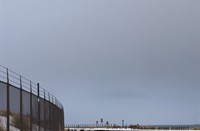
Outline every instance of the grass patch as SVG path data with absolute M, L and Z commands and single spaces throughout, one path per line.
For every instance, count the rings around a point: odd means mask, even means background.
M 30 130 L 30 118 L 28 117 L 23 117 L 22 122 L 22 129 L 21 126 L 21 121 L 20 123 L 21 120 L 19 115 L 13 115 L 13 121 L 12 122 L 13 126 L 19 129 L 26 130 Z
M 2 126 L 1 128 L 0 126 L 0 131 L 5 131 Z
M 200 127 L 196 128 L 191 129 L 193 130 L 200 130 Z
M 3 110 L 0 110 L 0 116 L 5 116 L 6 117 L 7 116 L 7 112 Z M 1 131 L 1 130 L 0 129 L 0 131 Z

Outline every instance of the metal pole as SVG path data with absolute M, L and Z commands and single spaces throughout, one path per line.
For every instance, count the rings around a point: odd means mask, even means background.
M 6 69 L 7 71 L 7 131 L 10 131 L 9 125 L 10 123 L 10 117 L 9 119 L 10 113 L 10 102 L 9 104 L 10 100 L 10 96 L 9 83 L 9 75 L 8 68 Z
M 52 109 L 52 126 L 53 128 L 51 129 L 55 130 L 55 122 L 54 118 L 55 118 L 54 105 L 54 98 L 52 94 L 52 105 L 51 103 Z
M 44 90 L 44 131 L 46 131 L 46 102 L 45 89 Z
M 33 118 L 32 113 L 32 82 L 30 80 L 30 131 L 32 131 L 32 116 Z
M 37 87 L 38 99 L 38 131 L 40 131 L 40 90 L 39 83 L 37 83 Z
M 64 130 L 64 124 L 65 126 L 64 117 L 64 109 L 62 107 L 62 122 L 63 126 L 62 130 Z
M 23 120 L 22 117 L 23 119 L 22 112 L 22 105 L 23 107 L 22 102 L 22 85 L 21 74 L 20 76 L 20 130 L 22 131 L 23 129 L 22 124 Z
M 48 122 L 49 126 L 49 130 L 51 131 L 52 130 L 51 126 L 52 128 L 51 121 L 51 104 L 50 100 L 51 102 L 50 95 L 48 92 L 49 102 L 49 124 Z

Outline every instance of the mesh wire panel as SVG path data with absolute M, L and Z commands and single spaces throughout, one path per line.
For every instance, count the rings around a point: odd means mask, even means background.
M 7 87 L 6 89 L 7 85 L 5 83 L 1 83 L 0 81 L 0 111 L 6 111 L 7 108 L 6 107 L 7 103 L 6 105 L 7 98 L 7 94 L 6 96 L 7 92 Z
M 55 116 L 56 118 L 55 117 L 56 125 L 56 129 L 59 129 L 60 125 L 59 115 L 60 117 L 59 113 L 59 109 L 55 106 L 55 110 L 57 115 Z
M 7 114 L 6 115 L 7 106 L 7 94 L 6 96 L 7 92 L 7 87 L 6 89 L 7 85 L 4 83 L 0 82 L 0 130 L 6 130 L 7 118 L 6 120 Z
M 63 109 L 60 109 L 60 113 L 61 125 L 61 130 L 64 129 L 64 113 Z
M 33 131 L 37 131 L 38 129 L 39 122 L 38 121 L 38 100 L 37 96 L 33 95 L 32 96 L 32 129 Z
M 45 120 L 46 126 L 45 126 L 47 130 L 51 129 L 49 127 L 49 120 L 50 122 L 49 117 L 50 119 L 49 114 L 49 102 L 47 101 L 45 101 L 45 113 L 44 111 L 45 115 Z
M 49 102 L 49 107 L 50 117 L 49 121 L 50 119 L 50 130 L 53 131 L 55 130 L 55 125 L 54 127 L 55 121 L 54 123 L 55 116 L 54 118 L 55 113 L 54 115 L 54 109 L 53 104 Z
M 44 108 L 44 100 L 42 99 L 40 99 L 40 131 L 44 131 L 45 126 L 45 122 L 44 117 L 45 114 L 44 111 L 45 113 Z
M 21 125 L 20 124 L 20 91 L 19 89 L 14 87 L 15 86 L 10 85 L 10 103 L 9 101 L 10 107 L 10 115 L 12 119 L 11 118 L 10 127 L 11 128 L 16 127 L 14 128 L 20 129 Z
M 2 66 L 0 66 L 0 131 L 8 130 L 6 129 L 7 124 L 8 124 L 10 130 L 39 131 L 57 131 L 64 130 L 64 115 L 62 107 L 62 104 L 52 95 L 48 92 L 46 92 L 44 88 L 40 88 L 39 84 L 36 84 L 27 79 L 8 69 Z M 8 92 L 7 91 L 7 87 L 9 84 L 9 92 Z M 38 93 L 40 96 L 40 98 L 37 97 Z M 8 120 L 9 118 L 9 123 L 7 123 L 7 118 Z M 9 117 L 8 118 L 7 113 L 9 113 Z M 9 95 L 10 96 L 7 96 L 7 92 Z M 9 97 L 9 100 L 6 99 Z M 48 100 L 45 99 L 47 98 Z
M 27 91 L 22 91 L 22 115 L 23 119 L 22 117 L 22 123 L 23 129 L 27 131 L 30 130 L 30 123 L 31 125 L 30 121 L 31 117 L 30 110 L 30 93 L 26 92 Z
M 58 129 L 57 126 L 56 118 L 57 114 L 56 113 L 56 109 L 54 105 L 52 103 L 52 109 L 53 115 L 52 113 L 53 119 L 52 118 L 53 125 L 53 129 L 55 129 L 53 130 Z

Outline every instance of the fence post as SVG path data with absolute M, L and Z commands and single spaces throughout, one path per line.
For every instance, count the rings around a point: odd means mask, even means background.
M 64 125 L 65 127 L 64 122 L 64 109 L 62 107 L 62 114 L 61 112 L 62 118 L 62 126 L 63 124 L 62 130 L 64 130 Z
M 55 118 L 55 116 L 54 112 L 55 114 L 54 109 L 54 96 L 52 94 L 52 104 L 51 102 L 52 110 L 52 118 Z M 55 130 L 55 121 L 56 120 L 52 119 L 52 126 L 53 128 L 51 129 Z
M 44 89 L 44 97 L 43 96 L 42 88 L 40 90 L 40 86 L 38 82 L 37 85 L 37 89 L 36 87 L 37 93 L 35 90 L 35 84 L 30 81 L 22 76 L 17 74 L 18 73 L 13 72 L 16 75 L 12 76 L 12 75 L 12 71 L 7 68 L 5 68 L 4 72 L 6 76 L 3 81 L 7 88 L 5 91 L 6 97 L 6 119 L 7 123 L 5 123 L 6 129 L 4 130 L 8 131 L 12 130 L 13 122 L 12 124 L 12 102 L 14 102 L 18 101 L 17 103 L 17 107 L 19 110 L 18 115 L 19 119 L 18 123 L 19 129 L 21 131 L 25 131 L 24 122 L 28 121 L 27 122 L 31 125 L 28 125 L 29 131 L 30 131 L 34 130 L 35 126 L 37 131 L 43 130 L 44 131 L 50 130 L 53 131 L 60 129 L 64 129 L 64 113 L 62 105 L 54 96 L 50 94 Z M 17 89 L 17 94 L 16 94 L 20 100 L 15 100 L 15 97 L 12 97 L 12 92 L 15 93 L 13 89 Z M 30 90 L 26 87 L 29 90 L 25 90 L 25 82 L 27 82 L 27 84 L 30 88 Z M 26 94 L 29 100 L 26 103 L 26 98 L 25 96 Z M 12 78 L 17 79 L 17 83 L 14 82 Z M 42 102 L 43 98 L 44 98 L 44 108 Z M 27 112 L 24 110 L 28 109 Z M 13 110 L 15 110 L 14 106 Z
M 51 104 L 50 93 L 48 93 L 49 99 L 49 130 L 52 131 L 51 116 Z
M 22 105 L 23 107 L 22 102 L 22 85 L 21 74 L 20 76 L 20 130 L 22 131 L 23 130 L 22 123 L 23 121 L 22 116 L 23 118 L 22 113 Z
M 32 131 L 32 116 L 33 118 L 32 113 L 32 82 L 30 80 L 30 131 Z
M 8 68 L 6 68 L 7 74 L 7 131 L 10 131 L 9 124 L 10 126 L 10 117 L 9 119 L 10 113 L 10 95 L 9 82 L 9 75 Z
M 44 131 L 46 131 L 46 102 L 45 89 L 44 90 Z
M 38 99 L 38 131 L 40 131 L 40 90 L 39 83 L 37 83 L 37 87 Z

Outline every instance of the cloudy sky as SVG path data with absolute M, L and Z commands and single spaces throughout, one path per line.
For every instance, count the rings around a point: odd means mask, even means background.
M 200 46 L 199 35 L 199 22 L 200 9 L 199 11 L 200 0 L 95 0 L 8 0 L 1 0 L 1 32 L 0 55 L 0 64 L 5 66 L 38 83 L 53 94 L 62 102 L 65 109 L 65 124 L 92 124 L 101 118 L 113 124 L 121 124 L 121 120 L 125 120 L 126 124 L 193 124 L 200 123 L 199 92 L 200 92 L 199 77 L 200 72 L 199 67 L 199 50 Z

